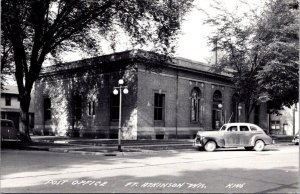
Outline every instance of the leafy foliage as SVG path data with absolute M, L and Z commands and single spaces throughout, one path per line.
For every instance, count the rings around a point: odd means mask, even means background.
M 280 109 L 282 105 L 289 107 L 298 101 L 299 87 L 298 88 L 299 72 L 299 21 L 298 1 L 291 1 L 288 3 L 284 1 L 275 1 L 268 4 L 267 5 L 269 9 L 265 12 L 265 17 L 258 22 L 258 25 L 256 39 L 258 40 L 261 52 L 260 57 L 261 58 L 260 65 L 262 68 L 257 75 L 258 84 L 263 88 L 261 89 L 270 95 L 271 99 L 269 103 L 269 108 L 273 111 Z
M 161 53 L 166 54 L 172 53 L 174 47 L 173 43 L 176 38 L 176 33 L 180 27 L 180 22 L 184 13 L 190 9 L 192 0 L 91 0 L 3 0 L 1 3 L 2 12 L 1 13 L 2 20 L 1 27 L 2 36 L 3 40 L 7 40 L 11 48 L 8 54 L 12 57 L 15 68 L 15 74 L 20 96 L 21 116 L 21 120 L 24 125 L 21 125 L 21 133 L 26 135 L 25 139 L 29 137 L 28 128 L 28 111 L 30 100 L 30 95 L 34 82 L 38 77 L 43 64 L 46 58 L 51 54 L 56 58 L 61 52 L 75 48 L 79 48 L 87 52 L 92 52 L 97 53 L 99 49 L 99 45 L 97 45 L 98 37 L 104 37 L 115 34 L 119 29 L 123 29 L 131 39 L 134 44 L 146 44 L 150 42 L 154 45 L 154 50 Z M 4 66 L 10 63 L 3 63 Z
M 236 88 L 236 92 L 239 94 L 240 102 L 245 102 L 245 110 L 246 120 L 249 120 L 250 115 L 256 105 L 262 102 L 268 102 L 270 112 L 275 112 L 284 105 L 288 106 L 298 101 L 298 89 L 299 67 L 298 63 L 299 59 L 299 48 L 298 44 L 299 40 L 298 27 L 298 1 L 292 1 L 268 0 L 265 4 L 262 11 L 253 10 L 243 15 L 236 15 L 219 6 L 214 6 L 220 12 L 216 17 L 206 19 L 206 23 L 217 26 L 216 34 L 210 37 L 210 42 L 218 45 L 213 49 L 218 51 L 219 55 L 218 63 L 213 66 L 216 71 L 226 71 L 233 75 L 232 80 Z

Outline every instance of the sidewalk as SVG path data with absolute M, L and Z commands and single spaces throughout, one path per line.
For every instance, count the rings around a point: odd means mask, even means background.
M 154 153 L 163 150 L 167 150 L 171 152 L 178 150 L 188 149 L 192 149 L 193 139 L 180 139 L 158 140 L 121 140 L 122 149 L 122 153 L 118 151 L 118 140 L 114 139 L 97 139 L 75 138 L 66 137 L 48 136 L 32 136 L 32 143 L 26 143 L 18 141 L 6 141 L 1 144 L 2 148 L 26 150 L 35 150 L 56 152 L 67 153 L 73 153 L 85 155 L 97 155 L 114 156 L 145 153 Z M 274 146 L 289 146 L 294 144 L 288 139 L 281 139 L 281 141 L 276 141 Z
M 122 149 L 122 153 L 118 151 L 118 140 L 114 139 L 97 139 L 75 138 L 64 137 L 48 136 L 32 136 L 32 143 L 25 143 L 18 141 L 7 141 L 2 143 L 2 148 L 17 149 L 49 151 L 55 152 L 68 153 L 77 153 L 85 155 L 124 155 L 138 153 L 151 153 L 163 150 L 191 149 L 193 140 L 189 139 L 182 139 L 178 140 L 174 139 L 170 140 L 121 140 Z

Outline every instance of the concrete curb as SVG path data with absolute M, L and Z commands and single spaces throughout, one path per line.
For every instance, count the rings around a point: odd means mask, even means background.
M 119 152 L 116 145 L 106 146 L 96 146 L 80 145 L 76 144 L 78 145 L 73 145 L 62 147 L 36 146 L 38 145 L 30 146 L 24 146 L 16 147 L 17 149 L 26 150 L 47 151 L 51 152 L 64 153 L 78 154 L 82 155 L 105 156 L 129 156 L 133 155 L 154 154 L 163 152 L 168 153 L 176 153 L 184 151 L 189 151 L 193 150 L 192 144 L 176 144 L 144 145 L 140 145 L 122 146 L 123 152 Z M 278 142 L 270 146 L 276 147 L 287 146 L 296 146 L 291 142 Z
M 113 156 L 120 156 L 135 155 L 155 153 L 166 152 L 174 153 L 179 152 L 176 150 L 181 150 L 179 151 L 185 150 L 189 150 L 193 149 L 192 145 L 190 145 L 190 148 L 170 149 L 160 149 L 156 150 L 140 149 L 131 149 L 128 147 L 123 147 L 124 152 L 121 152 L 114 150 L 113 151 L 105 149 L 106 148 L 100 148 L 99 150 L 95 150 L 95 147 L 93 147 L 89 150 L 79 150 L 83 148 L 82 147 L 78 148 L 79 147 L 71 148 L 49 148 L 48 151 L 53 152 L 64 153 L 68 153 L 86 155 L 94 155 Z
M 110 152 L 106 150 L 101 151 L 103 152 L 95 151 L 85 151 L 70 149 L 65 149 L 49 148 L 48 152 L 49 151 L 52 152 L 63 153 L 78 154 L 83 155 L 102 156 L 129 156 L 133 155 L 150 154 L 154 154 L 164 152 L 172 153 L 176 153 L 179 151 L 175 150 L 148 150 L 130 151 L 125 151 L 121 152 L 115 151 Z M 189 149 L 180 149 L 180 151 L 189 150 L 189 151 L 193 149 L 192 147 Z

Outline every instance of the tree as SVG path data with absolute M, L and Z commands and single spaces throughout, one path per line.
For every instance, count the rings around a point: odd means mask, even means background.
M 274 0 L 267 4 L 267 9 L 264 14 L 264 15 L 258 22 L 258 26 L 256 32 L 257 46 L 260 46 L 261 53 L 260 54 L 261 61 L 260 61 L 262 68 L 258 73 L 256 77 L 260 86 L 262 87 L 262 91 L 270 96 L 270 101 L 268 102 L 268 106 L 271 112 L 276 112 L 283 106 L 289 107 L 298 102 L 299 88 L 299 19 L 298 1 L 282 1 Z
M 204 22 L 216 26 L 216 33 L 209 38 L 211 43 L 218 42 L 213 50 L 217 50 L 220 54 L 218 63 L 214 65 L 215 71 L 224 71 L 232 75 L 232 81 L 239 96 L 239 101 L 245 103 L 245 118 L 248 123 L 250 116 L 256 105 L 268 101 L 269 108 L 273 113 L 284 105 L 288 106 L 298 101 L 298 81 L 299 75 L 298 71 L 299 51 L 298 40 L 299 42 L 298 25 L 298 11 L 297 2 L 293 1 L 289 2 L 277 0 L 268 0 L 265 5 L 262 11 L 252 10 L 242 15 L 238 15 L 228 12 L 225 8 L 218 6 L 214 6 L 219 12 L 218 16 L 210 17 Z
M 1 37 L 1 90 L 5 89 L 4 88 L 4 86 L 7 81 L 7 76 L 11 75 L 13 71 L 12 58 L 11 54 L 10 54 L 12 50 L 12 46 L 7 38 L 7 37 L 4 36 L 2 32 Z
M 21 126 L 20 124 L 21 139 L 25 141 L 30 141 L 28 125 L 28 112 L 30 101 L 30 94 L 33 87 L 34 83 L 38 78 L 43 64 L 45 60 L 51 53 L 54 57 L 62 51 L 75 47 L 83 48 L 88 52 L 97 51 L 97 40 L 93 33 L 103 36 L 120 28 L 124 30 L 134 43 L 139 44 L 146 44 L 148 40 L 155 45 L 156 51 L 163 53 L 170 53 L 173 49 L 173 45 L 183 14 L 187 12 L 191 6 L 192 0 L 127 0 L 123 1 L 117 0 L 13 0 L 3 0 L 1 3 L 2 13 L 1 11 L 2 22 L 1 24 L 2 40 L 7 41 L 11 48 L 9 53 L 12 58 L 15 68 L 15 75 L 19 91 Z

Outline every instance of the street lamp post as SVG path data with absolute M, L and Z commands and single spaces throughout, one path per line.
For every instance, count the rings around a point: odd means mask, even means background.
M 295 116 L 296 118 L 295 114 L 296 116 L 297 107 L 297 103 L 296 103 L 293 108 L 293 135 L 295 135 L 295 127 L 296 123 L 295 120 L 296 122 Z
M 118 134 L 118 151 L 122 152 L 121 145 L 121 120 L 122 104 L 122 89 L 124 94 L 128 94 L 129 91 L 128 90 L 127 86 L 123 86 L 124 82 L 123 78 L 122 80 L 121 78 L 118 82 L 119 87 L 114 87 L 113 93 L 114 95 L 118 95 L 118 93 L 120 94 L 119 103 L 119 117 Z
M 223 105 L 222 104 L 218 104 L 218 107 L 220 110 L 219 109 L 220 113 L 220 126 L 222 126 L 224 124 L 222 119 L 223 109 L 222 111 Z
M 238 105 L 238 122 L 240 122 L 240 119 L 242 107 L 241 105 Z

